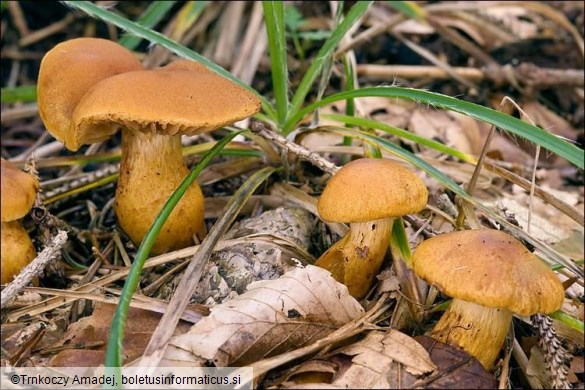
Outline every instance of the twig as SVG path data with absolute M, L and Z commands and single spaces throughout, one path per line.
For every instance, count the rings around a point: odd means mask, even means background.
M 61 249 L 65 244 L 67 240 L 67 234 L 64 230 L 59 230 L 56 236 L 52 237 L 46 246 L 30 264 L 26 266 L 14 280 L 8 284 L 1 294 L 0 306 L 4 307 L 6 305 L 21 291 L 31 282 L 33 278 L 41 275 L 46 266 L 58 256 Z
M 530 63 L 523 63 L 513 67 L 504 66 L 512 75 L 503 74 L 509 77 L 502 77 L 502 72 L 497 73 L 495 68 L 489 67 L 478 68 L 462 67 L 452 67 L 453 72 L 466 80 L 477 83 L 486 80 L 492 81 L 499 85 L 506 81 L 510 83 L 510 77 L 513 77 L 525 85 L 535 88 L 562 87 L 562 86 L 581 87 L 585 84 L 585 77 L 580 69 L 552 69 L 542 68 Z M 417 79 L 428 78 L 439 80 L 452 78 L 447 72 L 439 67 L 434 66 L 392 65 L 360 64 L 356 68 L 357 74 L 372 81 L 380 80 L 385 81 L 396 78 L 416 80 Z
M 328 160 L 302 146 L 288 140 L 275 132 L 268 129 L 261 122 L 253 122 L 251 128 L 254 133 L 276 144 L 281 148 L 298 156 L 302 159 L 309 162 L 323 171 L 332 175 L 336 173 L 340 168 Z

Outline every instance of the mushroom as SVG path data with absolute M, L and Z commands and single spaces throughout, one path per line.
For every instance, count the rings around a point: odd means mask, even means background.
M 349 232 L 331 247 L 317 260 L 315 264 L 330 271 L 335 279 L 347 286 L 351 295 L 357 298 L 365 296 L 380 268 L 390 241 L 394 218 L 422 210 L 427 202 L 428 192 L 422 180 L 415 174 L 397 163 L 383 159 L 363 158 L 351 162 L 342 167 L 329 181 L 318 202 L 318 213 L 324 220 L 332 222 L 349 222 Z
M 81 145 L 106 139 L 118 130 L 122 130 L 122 157 L 116 196 L 115 210 L 121 227 L 136 244 L 140 243 L 169 197 L 189 172 L 183 160 L 181 145 L 181 134 L 192 135 L 213 130 L 250 116 L 259 110 L 260 102 L 253 93 L 216 74 L 194 61 L 178 60 L 164 67 L 152 70 L 132 69 L 106 77 L 87 87 L 78 101 L 60 131 L 55 133 L 46 122 L 48 130 L 62 140 L 68 149 L 77 150 Z M 204 219 L 204 198 L 198 183 L 193 183 L 164 224 L 152 249 L 152 253 L 162 253 L 192 245 L 194 234 L 201 241 L 206 234 Z M 42 63 L 39 78 L 39 107 L 45 103 L 40 92 L 43 88 L 53 91 L 64 87 L 64 83 L 51 83 L 49 69 L 42 70 L 48 58 L 57 63 L 61 51 L 55 51 L 59 45 L 48 53 Z M 82 61 L 73 65 L 72 75 L 85 66 Z M 126 49 L 107 41 L 107 46 L 116 45 L 120 51 Z M 80 51 L 91 49 L 80 47 Z
M 38 181 L 32 176 L 20 170 L 5 160 L 1 158 L 1 247 L 0 251 L 1 261 L 1 284 L 7 284 L 29 263 L 35 258 L 36 252 L 31 240 L 20 221 L 30 210 L 34 203 L 39 186 Z
M 417 275 L 453 299 L 448 309 L 435 326 L 430 335 L 442 342 L 459 346 L 480 361 L 487 370 L 493 366 L 506 336 L 513 313 L 526 316 L 538 313 L 550 313 L 560 308 L 564 298 L 564 289 L 558 277 L 541 261 L 512 236 L 500 231 L 483 229 L 450 233 L 430 238 L 419 245 L 413 253 L 413 266 Z

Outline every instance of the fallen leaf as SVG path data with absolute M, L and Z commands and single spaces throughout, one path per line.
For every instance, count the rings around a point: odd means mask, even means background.
M 62 346 L 68 345 L 73 347 L 62 351 L 52 358 L 49 365 L 53 367 L 95 367 L 104 363 L 105 353 L 111 322 L 116 306 L 111 304 L 97 303 L 91 316 L 83 318 L 70 325 L 63 337 L 57 345 Z M 141 356 L 149 341 L 151 336 L 159 321 L 161 315 L 144 309 L 130 308 L 128 315 L 123 346 L 123 358 L 124 362 L 133 360 Z M 175 330 L 175 334 L 184 333 L 188 328 L 188 323 L 181 321 Z M 98 342 L 104 342 L 95 349 L 84 349 L 86 345 L 92 345 Z
M 391 330 L 387 332 L 372 331 L 363 339 L 357 342 L 339 349 L 329 354 L 326 359 L 317 359 L 306 362 L 295 368 L 294 372 L 288 376 L 282 386 L 296 388 L 299 383 L 308 383 L 313 380 L 312 384 L 323 385 L 319 380 L 328 379 L 327 384 L 338 388 L 403 388 L 411 386 L 417 380 L 424 375 L 431 373 L 436 367 L 431 360 L 429 354 L 420 344 L 410 337 L 396 330 Z
M 492 389 L 498 387 L 498 383 L 493 376 L 486 371 L 478 360 L 471 356 L 462 349 L 440 342 L 429 336 L 418 336 L 414 338 L 430 353 L 432 361 L 437 367 L 435 373 L 426 380 L 424 386 L 420 387 L 435 389 Z
M 363 314 L 363 309 L 355 299 L 349 295 L 347 288 L 333 279 L 329 272 L 314 266 L 304 268 L 297 268 L 274 280 L 258 281 L 250 284 L 246 292 L 230 301 L 213 307 L 209 316 L 196 323 L 188 333 L 172 338 L 167 348 L 161 366 L 187 365 L 200 366 L 210 362 L 219 367 L 246 365 L 261 359 L 310 344 L 324 337 L 339 327 Z
M 530 356 L 526 370 L 526 375 L 531 377 L 541 384 L 543 389 L 552 388 L 552 384 L 548 375 L 549 370 L 546 366 L 544 362 L 544 358 L 540 349 L 536 346 L 532 347 L 530 352 Z

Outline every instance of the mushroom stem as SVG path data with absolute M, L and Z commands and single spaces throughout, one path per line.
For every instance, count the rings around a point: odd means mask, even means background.
M 336 280 L 346 285 L 351 295 L 357 298 L 362 298 L 369 290 L 381 266 L 390 241 L 393 223 L 393 218 L 385 218 L 372 221 L 350 223 L 348 233 L 331 247 L 314 264 L 330 271 Z
M 169 197 L 177 188 L 189 172 L 183 161 L 180 136 L 163 135 L 152 132 L 145 132 L 122 129 L 122 159 L 120 167 L 120 175 L 116 192 L 116 212 L 120 225 L 136 245 L 140 244 Z M 204 219 L 204 198 L 199 186 L 196 182 L 191 185 L 164 224 L 151 251 L 157 254 L 185 247 L 194 244 L 193 234 L 201 241 L 206 235 Z
M 15 276 L 36 257 L 36 252 L 32 242 L 29 236 L 19 220 L 6 222 L 1 222 L 1 246 L 0 250 L 1 260 L 1 283 L 6 284 L 12 281 Z
M 448 310 L 443 315 L 432 331 L 431 336 L 442 342 L 460 347 L 479 360 L 487 371 L 492 367 L 504 342 L 513 313 L 509 309 L 490 308 L 459 299 L 453 299 Z

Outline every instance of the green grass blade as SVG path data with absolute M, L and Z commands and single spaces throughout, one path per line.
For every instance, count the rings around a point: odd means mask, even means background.
M 136 22 L 146 28 L 152 28 L 160 22 L 177 1 L 153 1 Z M 142 39 L 138 37 L 126 33 L 119 39 L 118 43 L 130 50 L 134 50 L 140 43 Z
M 548 315 L 552 318 L 562 322 L 573 329 L 583 334 L 585 333 L 585 329 L 584 322 L 567 314 L 560 310 Z
M 289 101 L 287 56 L 285 32 L 284 9 L 284 3 L 280 1 L 262 1 L 267 35 L 271 66 L 271 76 L 276 104 L 277 118 L 277 124 L 280 126 L 284 125 L 288 113 Z
M 372 87 L 337 93 L 312 104 L 297 112 L 288 120 L 287 124 L 283 130 L 285 135 L 289 133 L 298 121 L 313 110 L 336 101 L 361 97 L 381 97 L 406 99 L 457 112 L 494 125 L 502 129 L 521 137 L 554 153 L 572 163 L 580 169 L 584 169 L 584 151 L 576 146 L 542 129 L 510 116 L 492 109 L 441 94 L 416 89 L 397 87 Z
M 217 143 L 190 172 L 167 201 L 144 238 L 137 252 L 129 274 L 124 286 L 117 308 L 112 321 L 106 354 L 105 367 L 121 367 L 122 363 L 122 344 L 127 316 L 131 299 L 139 283 L 142 269 L 150 251 L 161 229 L 173 210 L 187 190 L 202 170 L 234 137 L 244 131 L 230 133 Z
M 84 12 L 90 16 L 116 26 L 136 36 L 161 46 L 167 49 L 181 57 L 200 62 L 211 70 L 254 93 L 262 102 L 263 107 L 270 107 L 271 103 L 255 90 L 220 66 L 201 55 L 189 49 L 177 42 L 156 31 L 144 27 L 136 23 L 87 1 L 63 1 L 64 4 L 70 7 Z
M 333 30 L 331 35 L 325 42 L 312 62 L 309 68 L 300 83 L 292 99 L 289 116 L 292 115 L 296 117 L 298 112 L 305 101 L 307 95 L 327 60 L 333 56 L 336 47 L 345 34 L 362 15 L 366 12 L 372 1 L 359 1 L 352 7 L 342 22 Z M 298 119 L 293 122 L 298 122 Z
M 36 102 L 37 97 L 36 90 L 36 85 L 31 86 L 19 86 L 11 88 L 2 88 L 1 93 L 0 102 L 3 103 L 28 102 Z
M 411 1 L 386 1 L 390 6 L 403 14 L 410 19 L 419 20 L 424 18 L 426 14 L 425 10 L 417 4 Z
M 441 143 L 412 133 L 403 129 L 397 128 L 378 121 L 368 119 L 335 114 L 327 114 L 322 116 L 324 118 L 342 122 L 346 124 L 355 125 L 366 128 L 371 128 L 383 131 L 401 138 L 416 142 L 416 143 L 433 149 L 445 154 L 450 155 L 468 163 L 476 163 L 477 159 L 469 154 L 465 153 Z

